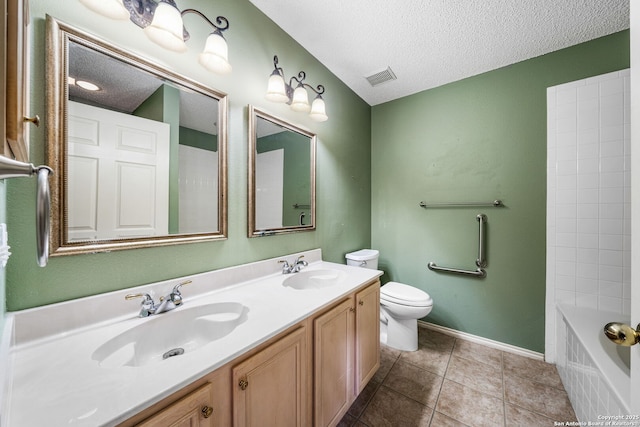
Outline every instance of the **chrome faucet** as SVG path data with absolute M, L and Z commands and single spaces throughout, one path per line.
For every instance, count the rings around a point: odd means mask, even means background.
M 301 259 L 305 256 L 301 255 L 296 260 L 293 264 L 289 264 L 287 260 L 280 260 L 277 262 L 283 264 L 282 274 L 286 274 L 295 273 L 299 272 L 304 267 L 308 266 L 308 262 Z
M 158 314 L 172 310 L 183 304 L 180 288 L 192 282 L 189 279 L 188 281 L 184 281 L 174 286 L 171 292 L 165 297 L 161 297 L 158 304 L 155 303 L 152 297 L 148 293 L 128 294 L 125 297 L 126 301 L 137 298 L 143 298 L 140 311 L 138 317 L 147 317 L 151 315 Z

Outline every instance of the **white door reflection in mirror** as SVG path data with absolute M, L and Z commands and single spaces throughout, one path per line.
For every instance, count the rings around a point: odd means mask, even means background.
M 255 193 L 256 205 L 256 227 L 259 229 L 271 229 L 283 227 L 283 198 L 284 176 L 284 149 L 279 149 L 256 154 L 256 170 L 255 174 L 256 186 Z
M 169 155 L 169 125 L 159 122 L 70 101 L 68 105 L 68 186 L 69 192 L 68 215 L 68 241 L 109 240 L 136 237 L 148 237 L 167 234 L 168 229 Z

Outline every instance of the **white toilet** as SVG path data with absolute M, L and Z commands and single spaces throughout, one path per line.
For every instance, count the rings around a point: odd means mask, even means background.
M 388 282 L 380 288 L 380 320 L 381 342 L 396 349 L 407 351 L 415 351 L 418 347 L 417 319 L 424 317 L 430 313 L 433 305 L 433 300 L 426 292 L 411 286 L 396 282 Z M 347 264 L 366 268 L 377 269 L 379 252 L 376 250 L 365 249 L 346 254 Z

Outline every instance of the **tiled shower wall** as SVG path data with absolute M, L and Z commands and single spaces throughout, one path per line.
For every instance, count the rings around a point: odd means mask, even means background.
M 545 353 L 548 361 L 555 362 L 556 304 L 560 303 L 626 314 L 630 314 L 630 129 L 629 70 L 624 70 L 548 88 L 547 93 L 548 122 L 547 127 L 547 279 Z

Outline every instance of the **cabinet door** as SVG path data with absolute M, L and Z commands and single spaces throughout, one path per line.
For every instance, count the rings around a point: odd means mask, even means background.
M 379 323 L 380 315 L 380 293 L 379 282 L 377 282 L 361 291 L 356 294 L 356 335 L 355 339 L 356 343 L 356 394 L 359 394 L 378 369 L 380 362 L 380 327 Z
M 307 392 L 306 367 L 306 328 L 303 326 L 233 368 L 233 397 L 234 415 L 233 426 L 238 427 L 302 427 L 306 419 L 305 397 Z
M 212 418 L 211 416 L 213 411 L 211 404 L 212 398 L 212 387 L 209 382 L 201 387 L 139 424 L 136 427 L 213 427 Z
M 354 379 L 354 351 L 354 298 L 350 298 L 314 320 L 314 331 L 315 335 L 314 344 L 314 378 L 315 382 L 314 391 L 314 415 L 316 427 L 336 425 L 348 409 L 355 396 L 353 383 Z

